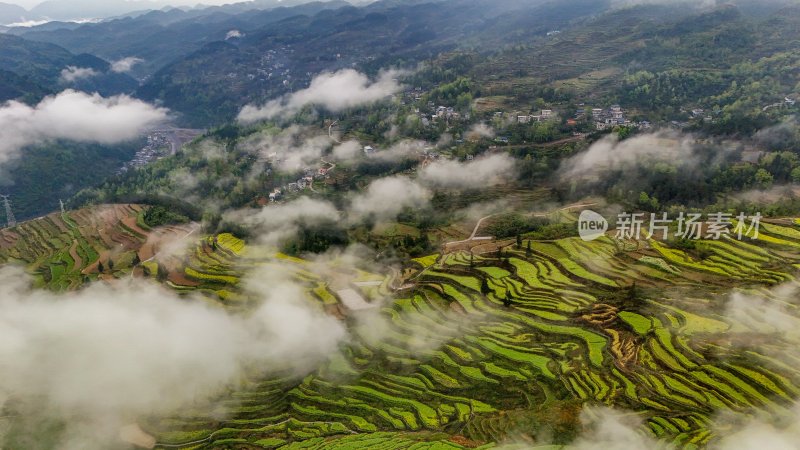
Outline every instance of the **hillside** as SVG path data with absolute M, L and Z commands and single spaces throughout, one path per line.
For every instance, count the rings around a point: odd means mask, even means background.
M 6 34 L 0 34 L 0 69 L 11 72 L 33 84 L 31 91 L 19 96 L 32 98 L 36 92 L 46 91 L 55 92 L 65 88 L 72 88 L 109 95 L 134 92 L 139 83 L 126 74 L 113 72 L 108 62 L 89 54 L 73 54 L 64 48 L 54 44 L 37 42 Z M 95 73 L 91 76 L 72 81 L 63 79 L 62 71 L 70 67 L 93 69 Z M 3 79 L 3 83 L 9 82 Z
M 122 165 L 131 160 L 135 154 L 143 145 L 143 139 L 137 139 L 132 142 L 118 145 L 106 145 L 60 141 L 29 146 L 24 151 L 24 158 L 4 164 L 2 173 L 3 182 L 0 191 L 7 195 L 11 195 L 14 202 L 14 212 L 17 218 L 21 220 L 32 218 L 48 213 L 58 208 L 60 199 L 66 202 L 80 190 L 97 186 L 105 179 L 116 174 Z M 0 211 L 0 218 L 6 215 Z
M 0 102 L 4 102 L 10 100 L 20 100 L 27 103 L 34 103 L 51 92 L 45 88 L 31 81 L 27 78 L 7 70 L 2 70 L 0 73 Z
M 258 10 L 245 9 L 247 3 L 185 11 L 179 9 L 150 11 L 135 17 L 123 17 L 98 23 L 84 24 L 78 27 L 61 27 L 43 26 L 11 31 L 28 39 L 59 44 L 76 53 L 91 53 L 110 60 L 132 57 L 142 58 L 142 62 L 134 68 L 133 73 L 140 78 L 148 76 L 177 59 L 196 51 L 211 42 L 224 40 L 230 30 L 239 30 L 244 33 L 296 15 L 315 14 L 321 10 L 342 7 L 344 2 L 313 2 L 296 6 L 283 2 L 279 5 L 263 1 Z
M 543 85 L 557 92 L 544 100 L 575 104 L 585 102 L 608 104 L 619 103 L 653 120 L 679 116 L 680 111 L 695 107 L 718 108 L 735 101 L 747 102 L 748 107 L 759 108 L 768 102 L 764 97 L 777 99 L 794 90 L 797 81 L 792 68 L 797 57 L 798 31 L 797 6 L 779 10 L 765 17 L 744 16 L 737 7 L 729 6 L 697 14 L 670 6 L 643 6 L 604 13 L 582 24 L 536 44 L 506 49 L 476 65 L 469 75 L 480 84 L 483 94 L 502 102 L 505 98 L 532 102 Z M 734 81 L 741 86 L 765 79 L 775 80 L 776 86 L 761 85 L 760 92 L 753 86 L 759 98 L 744 99 L 750 92 L 726 93 Z M 753 73 L 753 68 L 763 57 L 769 71 Z
M 403 277 L 374 268 L 369 273 L 333 260 L 329 269 L 311 271 L 310 263 L 228 235 L 196 237 L 184 256 L 166 258 L 160 270 L 148 260 L 156 250 L 142 244 L 155 234 L 182 237 L 192 232 L 184 226 L 151 231 L 142 226 L 140 207 L 122 205 L 51 216 L 2 232 L 0 257 L 21 260 L 51 289 L 73 288 L 84 279 L 155 275 L 173 289 L 184 293 L 197 292 L 229 310 L 247 310 L 252 304 L 241 287 L 242 267 L 285 269 L 307 291 L 307 300 L 344 321 L 354 338 L 324 366 L 301 379 L 282 373 L 264 377 L 256 373 L 240 388 L 213 401 L 216 417 L 209 416 L 209 409 L 186 410 L 169 420 L 155 418 L 141 422 L 143 429 L 157 438 L 160 447 L 225 448 L 244 445 L 265 448 L 336 448 L 367 445 L 396 450 L 417 442 L 415 448 L 493 448 L 503 441 L 564 444 L 579 434 L 578 416 L 582 403 L 597 403 L 636 411 L 643 421 L 638 431 L 681 448 L 698 448 L 721 438 L 712 425 L 721 411 L 773 414 L 788 406 L 800 383 L 798 371 L 755 348 L 755 343 L 768 338 L 756 325 L 728 315 L 721 304 L 732 289 L 769 302 L 769 289 L 792 279 L 793 265 L 800 262 L 800 241 L 791 220 L 766 223 L 758 246 L 734 239 L 698 242 L 706 251 L 703 257 L 659 241 L 621 242 L 606 238 L 587 244 L 575 238 L 501 243 L 500 253 L 455 251 L 404 262 Z M 348 308 L 341 299 L 345 288 L 352 289 L 375 309 L 359 312 Z M 113 269 L 98 275 L 96 262 L 114 259 Z M 385 326 L 378 340 L 366 327 Z M 142 266 L 131 269 L 134 252 Z M 775 353 L 785 344 L 779 340 L 772 343 Z
M 153 257 L 155 245 L 193 231 L 190 225 L 166 227 L 154 231 L 144 223 L 142 218 L 146 207 L 139 205 L 106 205 L 99 208 L 79 210 L 66 213 L 55 213 L 21 224 L 17 228 L 0 230 L 0 261 L 25 264 L 35 276 L 37 285 L 58 291 L 75 289 L 93 280 L 111 279 L 139 264 L 135 258 L 145 261 Z M 99 270 L 101 264 L 105 266 L 104 270 Z
M 516 42 L 520 38 L 515 31 L 505 30 L 500 36 L 492 31 L 492 25 L 520 6 L 511 0 L 505 2 L 461 1 L 425 3 L 417 5 L 388 2 L 378 2 L 363 8 L 346 7 L 313 15 L 288 18 L 270 26 L 250 31 L 240 42 L 211 43 L 201 50 L 178 60 L 156 73 L 138 92 L 145 99 L 160 99 L 176 110 L 187 113 L 189 123 L 200 124 L 229 120 L 245 103 L 268 99 L 306 86 L 311 79 L 310 74 L 350 67 L 360 67 L 370 72 L 389 66 L 412 66 L 443 52 L 480 42 L 490 47 Z M 589 15 L 600 10 L 601 6 L 586 7 L 586 2 L 576 0 L 556 8 L 546 2 L 536 2 L 525 7 L 527 20 L 513 23 L 515 30 L 525 30 L 525 36 L 545 34 L 551 26 Z M 205 96 L 197 98 L 189 93 L 203 91 Z
M 57 45 L 27 40 L 13 35 L 0 34 L 0 106 L 7 118 L 3 125 L 10 136 L 22 134 L 19 123 L 10 119 L 16 114 L 27 114 L 33 112 L 24 106 L 5 104 L 9 101 L 17 101 L 29 106 L 37 105 L 47 97 L 51 98 L 66 90 L 75 90 L 107 97 L 133 93 L 140 84 L 127 74 L 114 71 L 109 62 L 90 54 L 74 54 Z M 60 198 L 66 200 L 81 189 L 97 185 L 105 178 L 114 174 L 133 157 L 141 143 L 140 139 L 117 145 L 110 145 L 54 139 L 33 139 L 32 143 L 21 150 L 26 157 L 5 162 L 0 169 L 0 191 L 13 197 L 17 217 L 27 219 L 55 210 Z M 2 150 L 15 145 L 7 136 Z
M 632 89 L 627 78 L 639 71 L 659 74 L 680 70 L 678 83 L 698 83 L 696 77 L 722 76 L 738 64 L 797 49 L 797 6 L 778 1 L 766 3 L 756 14 L 746 2 L 708 10 L 683 5 L 652 5 L 615 9 L 609 3 L 584 0 L 524 3 L 508 0 L 501 2 L 377 2 L 361 9 L 335 2 L 280 6 L 244 12 L 231 6 L 187 11 L 159 11 L 67 29 L 35 28 L 19 31 L 26 39 L 56 43 L 76 53 L 90 53 L 111 60 L 134 56 L 141 59 L 131 73 L 146 81 L 137 94 L 143 98 L 160 102 L 181 113 L 185 124 L 206 126 L 230 120 L 245 103 L 269 99 L 306 86 L 313 74 L 354 66 L 371 73 L 388 66 L 408 67 L 452 51 L 469 52 L 482 61 L 469 73 L 489 95 L 522 99 L 545 87 L 561 90 L 583 100 L 607 100 Z M 701 80 L 701 95 L 718 95 L 724 80 Z M 228 37 L 233 30 L 239 38 Z

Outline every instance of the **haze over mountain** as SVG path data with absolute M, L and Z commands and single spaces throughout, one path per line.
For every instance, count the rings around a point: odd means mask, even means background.
M 304 3 L 312 0 L 249 0 L 245 1 L 227 0 L 212 0 L 206 1 L 184 0 L 47 0 L 42 2 L 28 2 L 24 1 L 5 3 L 0 3 L 0 25 L 24 22 L 34 23 L 42 20 L 55 21 L 95 20 L 127 15 L 133 13 L 140 14 L 147 11 L 175 8 L 196 9 L 203 9 L 214 6 L 233 5 L 240 10 L 249 9 L 268 9 L 280 6 L 291 6 Z
M 28 14 L 27 10 L 19 6 L 14 4 L 4 3 L 0 3 L 0 25 L 5 24 L 9 24 L 24 21 Z

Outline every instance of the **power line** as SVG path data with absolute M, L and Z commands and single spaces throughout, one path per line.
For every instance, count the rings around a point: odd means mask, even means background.
M 0 195 L 0 197 L 3 201 L 5 208 L 6 215 L 7 221 L 7 225 L 9 228 L 14 227 L 18 224 L 17 223 L 13 213 L 11 205 L 10 196 L 6 195 Z

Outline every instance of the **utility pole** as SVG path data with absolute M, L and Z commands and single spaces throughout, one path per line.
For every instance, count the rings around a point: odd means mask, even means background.
M 6 215 L 7 221 L 7 225 L 9 228 L 14 227 L 18 224 L 17 223 L 12 211 L 10 197 L 7 195 L 0 195 L 0 197 L 3 201 L 5 208 Z

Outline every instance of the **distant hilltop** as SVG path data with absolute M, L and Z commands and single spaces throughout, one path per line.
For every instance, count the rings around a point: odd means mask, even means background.
M 0 2 L 0 25 L 14 27 L 27 27 L 40 25 L 50 22 L 69 22 L 82 23 L 129 15 L 137 15 L 156 10 L 168 10 L 178 7 L 185 10 L 194 9 L 203 9 L 214 7 L 200 2 L 190 2 L 184 0 L 47 0 L 28 10 L 18 5 Z M 242 1 L 231 0 L 222 8 L 229 9 L 269 9 L 281 6 L 287 7 L 305 3 L 311 0 L 264 0 Z M 350 3 L 359 4 L 368 2 L 362 0 L 357 0 Z M 189 2 L 192 6 L 186 6 Z

